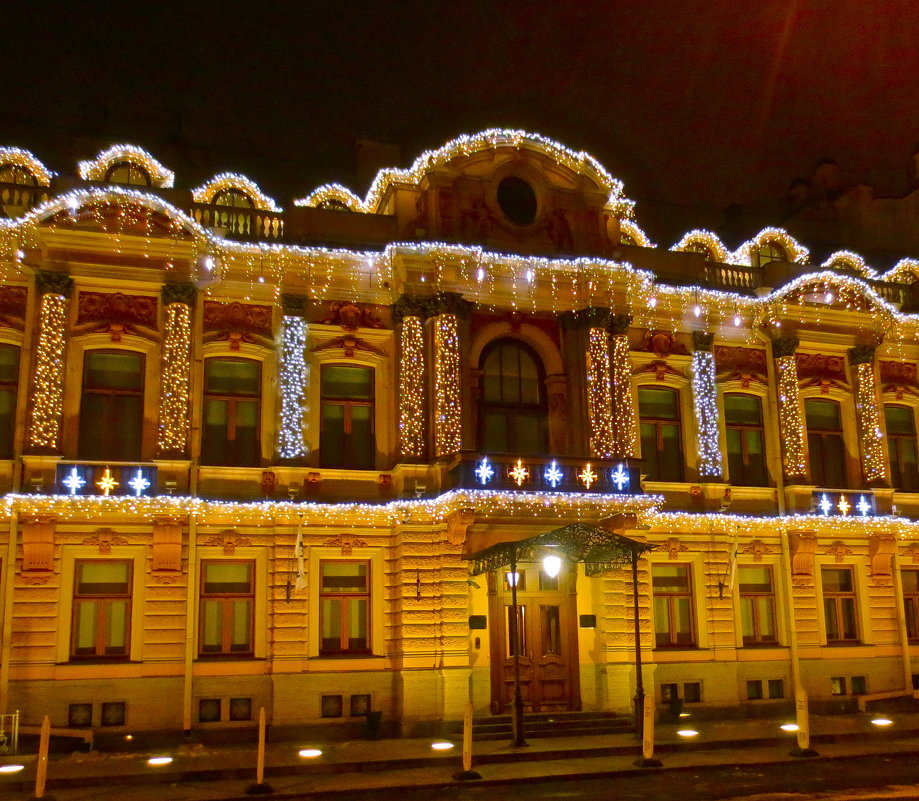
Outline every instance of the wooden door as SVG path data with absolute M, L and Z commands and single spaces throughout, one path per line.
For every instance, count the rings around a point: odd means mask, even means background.
M 576 571 L 566 564 L 556 579 L 546 576 L 539 564 L 527 563 L 518 566 L 518 615 L 521 637 L 520 671 L 521 691 L 527 711 L 559 711 L 580 709 L 576 615 Z M 514 659 L 512 646 L 515 624 L 511 591 L 508 581 L 509 567 L 489 575 L 491 642 L 492 709 L 496 715 L 510 710 L 514 695 Z

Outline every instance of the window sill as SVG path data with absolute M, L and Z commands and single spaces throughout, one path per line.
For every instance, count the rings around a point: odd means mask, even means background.
M 863 647 L 870 644 L 857 640 L 848 640 L 844 641 L 827 641 L 823 647 L 833 648 L 854 647 Z
M 368 659 L 384 659 L 382 655 L 376 654 L 369 652 L 345 652 L 341 653 L 320 653 L 309 658 L 313 660 L 345 660 Z
M 196 659 L 197 662 L 232 662 L 236 661 L 243 662 L 264 661 L 263 658 L 257 659 L 253 654 L 199 654 Z

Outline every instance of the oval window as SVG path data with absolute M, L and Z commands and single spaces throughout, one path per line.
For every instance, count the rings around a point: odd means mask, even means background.
M 502 211 L 511 222 L 521 226 L 533 223 L 536 217 L 537 209 L 537 200 L 536 195 L 531 185 L 522 179 L 511 175 L 500 182 L 497 189 L 497 201 Z

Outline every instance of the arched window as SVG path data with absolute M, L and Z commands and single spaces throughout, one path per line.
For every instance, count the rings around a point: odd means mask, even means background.
M 37 186 L 37 179 L 25 168 L 15 164 L 5 164 L 0 166 L 0 183 L 22 186 Z
M 107 170 L 105 176 L 107 182 L 135 186 L 143 186 L 147 187 L 151 186 L 151 178 L 145 169 L 136 163 L 125 161 L 113 163 Z
M 111 461 L 134 462 L 141 458 L 143 418 L 144 355 L 130 351 L 93 350 L 85 352 L 82 395 L 80 414 L 78 453 L 81 459 L 93 461 Z
M 351 212 L 351 210 L 346 203 L 336 198 L 327 198 L 318 204 L 317 208 L 326 210 L 330 210 L 346 212 Z
M 481 394 L 479 402 L 479 444 L 482 451 L 528 455 L 545 454 L 548 450 L 548 412 L 543 369 L 540 359 L 528 346 L 511 339 L 501 339 L 490 344 L 481 355 Z
M 230 188 L 216 192 L 211 201 L 213 205 L 251 209 L 254 205 L 251 198 L 243 192 L 237 189 Z
M 683 249 L 687 252 L 699 254 L 703 256 L 707 260 L 715 260 L 711 248 L 702 242 L 697 240 L 692 240 Z
M 759 267 L 763 267 L 772 262 L 777 261 L 787 261 L 787 254 L 784 248 L 780 245 L 772 241 L 765 241 L 758 246 L 754 254 L 754 264 Z
M 215 225 L 220 228 L 224 228 L 230 235 L 245 236 L 252 235 L 253 221 L 250 211 L 255 207 L 251 198 L 243 192 L 234 188 L 228 188 L 215 193 L 212 199 L 211 204 L 222 208 L 215 213 L 214 218 Z

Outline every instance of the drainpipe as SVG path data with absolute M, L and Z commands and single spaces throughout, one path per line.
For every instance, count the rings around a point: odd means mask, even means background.
M 12 511 L 9 526 L 9 536 L 6 560 L 4 564 L 5 572 L 4 594 L 2 606 L 2 633 L 0 633 L 0 714 L 5 714 L 9 712 L 9 678 L 11 658 L 11 648 L 14 590 L 18 525 L 18 512 Z
M 197 626 L 198 616 L 196 587 L 197 583 L 196 520 L 193 513 L 189 516 L 188 527 L 188 550 L 187 573 L 185 650 L 183 697 L 183 729 L 186 735 L 190 734 L 192 726 L 193 680 L 193 672 L 197 641 Z
M 633 598 L 634 632 L 636 679 L 636 692 L 634 698 L 634 712 L 636 732 L 639 740 L 643 740 L 644 706 L 645 694 L 643 684 L 643 674 L 640 632 L 638 591 L 638 562 L 639 552 L 633 549 L 631 562 L 632 574 Z

